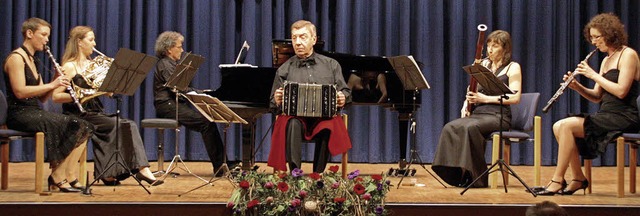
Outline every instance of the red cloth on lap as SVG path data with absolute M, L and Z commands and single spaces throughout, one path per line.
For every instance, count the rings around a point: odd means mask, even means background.
M 308 122 L 303 118 L 285 115 L 280 115 L 276 120 L 272 135 L 271 150 L 269 156 L 267 165 L 273 167 L 277 170 L 287 171 L 285 151 L 286 141 L 286 129 L 288 121 L 292 118 L 297 118 L 303 123 L 305 130 L 304 136 L 306 140 L 310 140 L 322 130 L 327 129 L 331 132 L 328 144 L 329 150 L 332 156 L 344 153 L 348 151 L 352 147 L 349 135 L 342 118 L 338 115 L 330 119 L 317 121 L 317 123 L 313 130 L 306 130 Z

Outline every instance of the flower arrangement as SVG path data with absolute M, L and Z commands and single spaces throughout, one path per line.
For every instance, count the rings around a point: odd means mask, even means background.
M 331 166 L 328 171 L 322 174 L 312 173 L 305 175 L 301 169 L 295 169 L 289 174 L 285 173 L 271 174 L 261 172 L 249 171 L 238 173 L 235 177 L 237 184 L 227 205 L 234 215 L 386 215 L 390 212 L 384 208 L 385 195 L 389 190 L 390 182 L 385 175 L 360 176 L 359 170 L 350 173 L 347 179 L 342 179 L 338 166 Z

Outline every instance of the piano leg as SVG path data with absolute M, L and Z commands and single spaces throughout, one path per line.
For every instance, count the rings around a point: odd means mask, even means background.
M 255 148 L 256 123 L 249 121 L 249 125 L 242 125 L 242 170 L 251 170 L 255 162 L 255 154 L 254 156 Z
M 399 139 L 398 146 L 399 144 L 400 153 L 399 162 L 402 163 L 403 161 L 406 162 L 407 148 L 408 127 L 409 121 L 408 119 L 400 119 L 399 124 Z

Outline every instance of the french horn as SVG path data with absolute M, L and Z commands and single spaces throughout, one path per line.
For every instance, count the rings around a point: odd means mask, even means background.
M 83 103 L 91 99 L 108 93 L 106 92 L 99 92 L 98 90 L 102 84 L 113 61 L 113 59 L 105 55 L 101 52 L 94 48 L 92 50 L 98 54 L 91 62 L 84 71 L 80 72 L 80 74 L 83 78 L 86 83 L 86 87 L 75 86 L 76 95 L 80 98 L 80 102 Z

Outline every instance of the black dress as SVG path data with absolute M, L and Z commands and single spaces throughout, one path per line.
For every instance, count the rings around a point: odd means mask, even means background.
M 638 83 L 634 81 L 627 95 L 622 99 L 615 96 L 605 90 L 600 104 L 600 108 L 596 113 L 590 114 L 582 114 L 585 118 L 584 125 L 585 139 L 576 139 L 578 149 L 581 156 L 586 159 L 592 159 L 605 152 L 606 146 L 622 133 L 637 133 L 640 128 L 640 119 L 638 115 L 638 111 L 636 101 L 638 94 Z M 602 76 L 608 80 L 617 83 L 620 71 L 617 69 L 611 69 Z
M 9 78 L 5 71 L 4 75 L 6 86 L 8 107 L 7 124 L 8 128 L 27 132 L 45 132 L 45 143 L 48 155 L 48 160 L 52 168 L 57 167 L 57 165 L 65 159 L 81 140 L 85 140 L 93 133 L 93 128 L 90 123 L 77 117 L 44 111 L 39 104 L 39 99 L 35 97 L 23 99 L 18 99 L 13 92 Z M 25 66 L 25 80 L 27 86 L 35 86 L 40 84 L 40 76 L 34 77 L 23 56 L 22 56 Z
M 446 124 L 442 130 L 432 166 L 432 170 L 442 179 L 450 185 L 464 188 L 487 169 L 487 165 L 484 157 L 486 144 L 485 138 L 489 136 L 491 133 L 500 129 L 500 104 L 478 104 L 472 112 L 470 116 L 454 120 Z M 511 112 L 509 105 L 505 105 L 502 110 L 504 114 L 502 128 L 510 128 Z M 485 175 L 475 183 L 472 187 L 488 187 L 488 175 Z M 509 78 L 506 73 L 498 77 L 501 81 L 507 84 Z M 480 84 L 477 91 L 484 93 Z M 503 71 L 499 69 L 496 71 Z
M 120 124 L 119 128 L 120 132 L 118 136 L 119 142 L 116 141 L 116 116 L 109 116 L 104 114 L 103 110 L 103 106 L 99 98 L 93 98 L 83 103 L 83 108 L 87 111 L 82 116 L 75 103 L 67 103 L 63 104 L 63 109 L 65 113 L 80 117 L 94 125 L 95 131 L 91 139 L 93 144 L 94 162 L 94 177 L 98 177 L 102 173 L 101 178 L 115 177 L 119 180 L 123 180 L 129 177 L 129 172 L 120 166 L 116 165 L 107 170 L 103 173 L 111 164 L 107 164 L 116 150 L 116 143 L 120 145 L 120 153 L 124 163 L 133 173 L 137 173 L 139 167 L 148 167 L 149 165 L 144 146 L 143 141 L 140 135 L 137 124 L 133 121 L 128 119 L 120 118 Z M 83 78 L 78 73 L 73 79 L 75 84 L 85 88 L 90 88 L 82 82 Z M 114 157 L 111 163 L 116 162 Z

